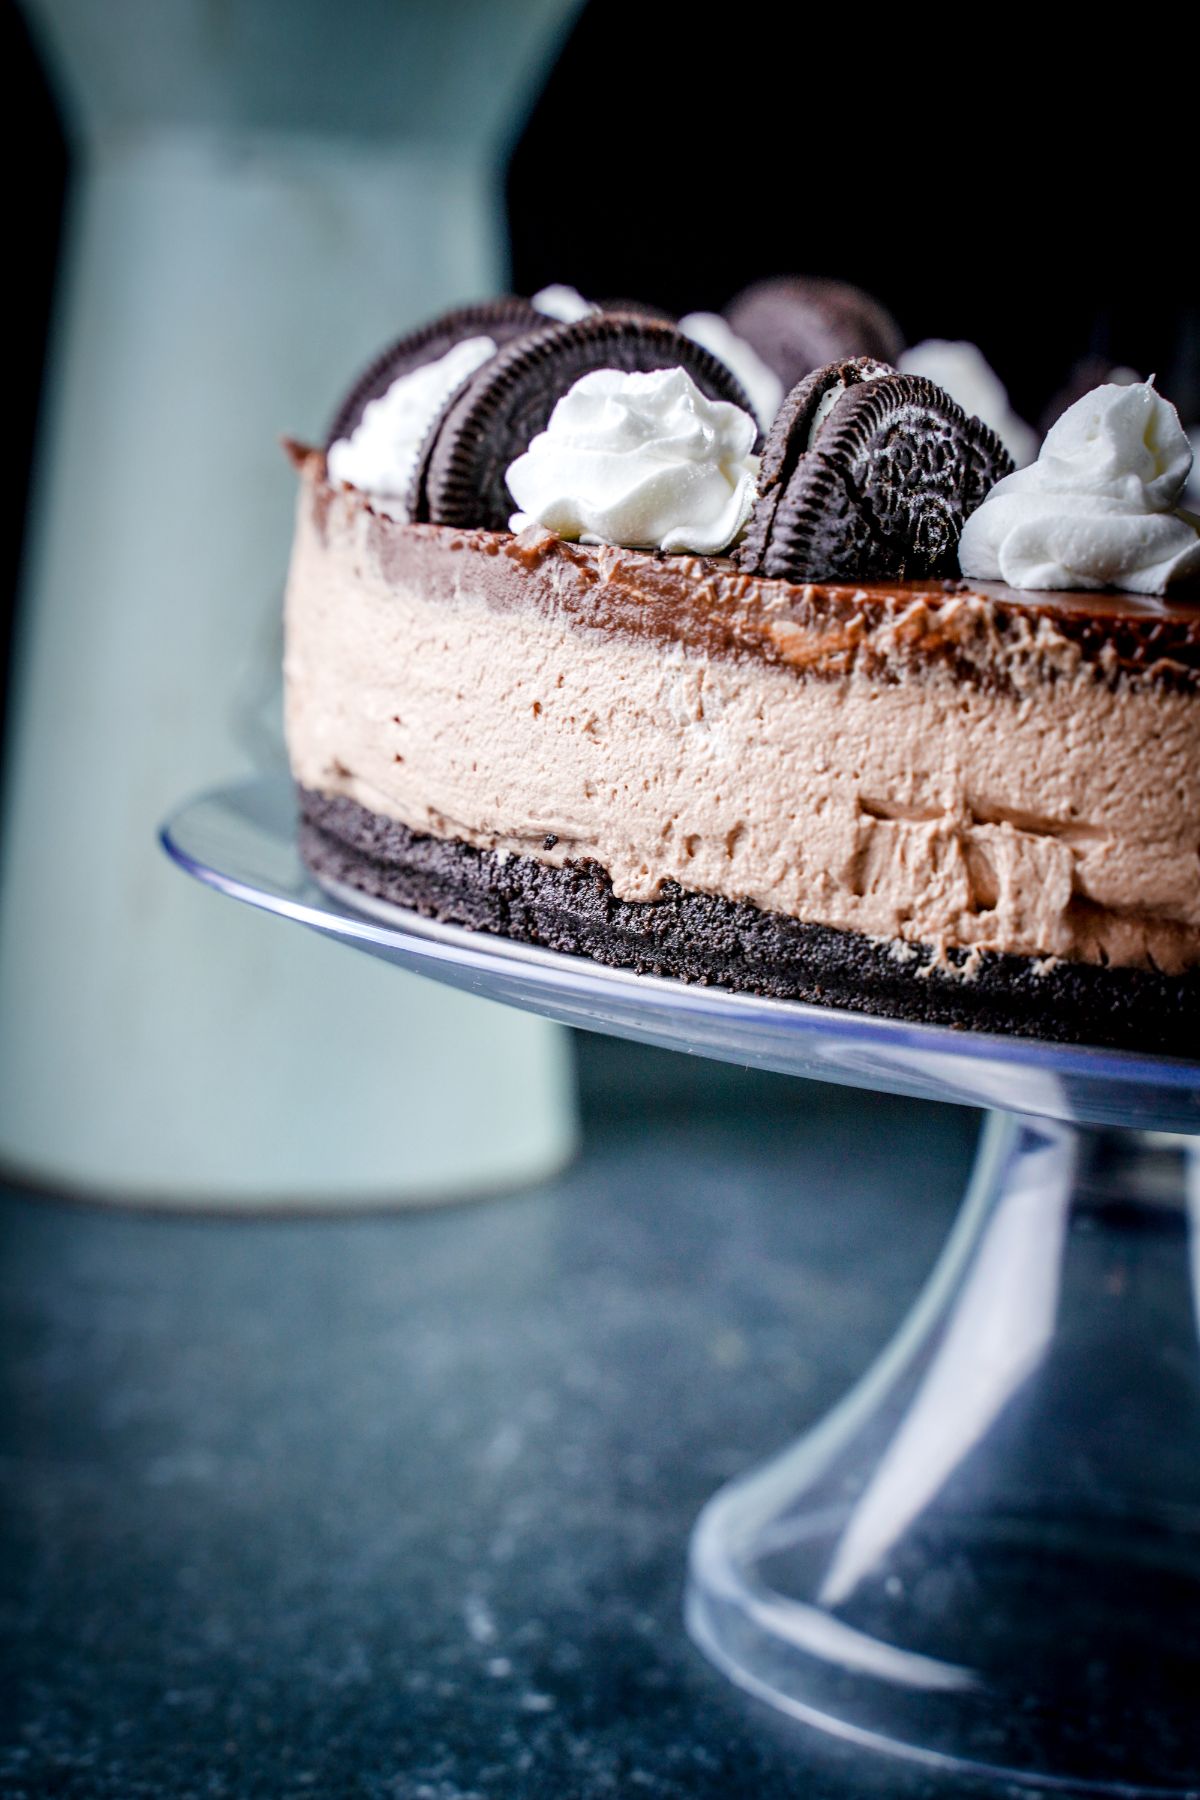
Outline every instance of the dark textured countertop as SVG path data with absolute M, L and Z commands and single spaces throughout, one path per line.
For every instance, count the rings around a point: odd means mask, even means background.
M 866 1759 L 774 1716 L 730 1689 L 689 1645 L 679 1619 L 687 1533 L 700 1505 L 723 1479 L 779 1447 L 835 1399 L 896 1326 L 938 1250 L 969 1166 L 977 1120 L 968 1112 L 797 1084 L 592 1040 L 582 1042 L 585 1153 L 564 1176 L 533 1192 L 426 1213 L 283 1220 L 155 1217 L 6 1193 L 1 1206 L 3 1581 L 0 1602 L 0 1794 L 25 1797 L 443 1800 L 801 1796 L 808 1800 L 914 1799 L 952 1790 L 906 1765 Z

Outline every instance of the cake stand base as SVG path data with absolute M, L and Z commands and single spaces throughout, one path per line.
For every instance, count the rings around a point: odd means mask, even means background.
M 733 1681 L 779 1709 L 844 1738 L 964 1773 L 984 1773 L 1074 1795 L 1200 1795 L 1200 1366 L 1196 1295 L 1200 1280 L 1200 1164 L 1181 1139 L 991 1114 L 962 1213 L 916 1307 L 884 1355 L 833 1412 L 771 1464 L 726 1486 L 704 1510 L 692 1536 L 687 1616 L 694 1641 Z

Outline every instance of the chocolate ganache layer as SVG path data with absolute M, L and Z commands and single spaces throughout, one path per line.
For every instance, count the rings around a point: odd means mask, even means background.
M 1063 963 L 1102 978 L 1168 1006 L 1178 1049 L 1200 969 L 1200 603 L 1159 605 L 1122 594 L 1019 594 L 992 583 L 794 584 L 740 573 L 728 560 L 569 544 L 535 528 L 520 535 L 399 523 L 376 514 L 359 493 L 329 486 L 321 454 L 295 452 L 303 476 L 287 604 L 287 725 L 293 772 L 309 796 L 344 800 L 418 838 L 524 859 L 544 870 L 586 867 L 616 904 L 678 908 L 680 894 L 724 903 L 740 921 L 755 913 L 872 941 L 855 952 L 951 1001 L 939 1017 L 974 1018 L 971 998 L 1020 965 L 1043 1005 L 1015 1009 L 1054 1036 L 1045 1008 L 1065 1003 Z M 767 976 L 741 977 L 698 950 L 694 967 L 672 950 L 653 967 L 778 993 Z M 313 860 L 364 852 L 357 827 L 346 836 L 314 813 Z M 1113 1036 L 1095 1023 L 1058 1032 L 1126 1042 L 1127 1005 Z M 817 998 L 810 972 L 786 992 Z

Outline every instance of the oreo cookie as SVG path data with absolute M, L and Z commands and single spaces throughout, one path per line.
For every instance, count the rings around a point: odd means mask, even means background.
M 672 325 L 677 323 L 676 315 L 649 303 L 625 299 L 608 299 L 596 303 L 604 315 L 624 315 Z
M 785 396 L 768 433 L 762 454 L 758 483 L 758 498 L 741 545 L 735 555 L 741 567 L 754 572 L 761 570 L 776 510 L 800 455 L 807 451 L 821 416 L 823 401 L 827 406 L 840 390 L 895 371 L 889 365 L 866 356 L 829 364 L 805 377 Z
M 865 358 L 816 371 L 787 396 L 764 452 L 760 496 L 736 560 L 745 571 L 791 581 L 929 578 L 957 574 L 957 547 L 965 521 L 1014 462 L 995 433 L 925 378 L 885 369 Z
M 747 396 L 723 362 L 668 324 L 626 314 L 602 314 L 569 323 L 547 325 L 504 347 L 454 394 L 425 441 L 410 497 L 410 516 L 416 521 L 505 531 L 515 506 L 506 484 L 507 469 L 545 427 L 557 401 L 581 376 L 602 368 L 631 372 L 683 367 L 709 399 L 733 403 L 754 416 Z
M 789 390 L 813 370 L 846 358 L 867 356 L 886 363 L 896 363 L 905 343 L 896 321 L 880 303 L 855 286 L 827 279 L 792 277 L 759 282 L 741 292 L 724 311 L 731 328 L 749 343 Z
M 499 347 L 545 325 L 547 319 L 527 301 L 516 297 L 503 297 L 495 300 L 456 308 L 393 342 L 368 365 L 343 399 L 326 435 L 325 448 L 353 433 L 368 403 L 382 396 L 398 378 L 442 357 L 459 343 L 473 337 L 490 336 Z

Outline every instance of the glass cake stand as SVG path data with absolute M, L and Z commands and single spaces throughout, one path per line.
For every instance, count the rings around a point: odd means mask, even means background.
M 187 872 L 222 892 L 419 973 L 569 1024 L 759 1068 L 988 1109 L 977 1161 L 958 1220 L 915 1308 L 887 1350 L 838 1406 L 781 1455 L 723 1488 L 704 1509 L 692 1535 L 686 1617 L 694 1641 L 734 1682 L 788 1714 L 864 1746 L 1073 1795 L 1200 1796 L 1200 1162 L 1200 1063 L 921 1026 L 634 975 L 575 957 L 443 925 L 339 887 L 318 888 L 295 853 L 295 802 L 286 776 L 215 791 L 181 808 L 163 829 L 164 847 Z M 887 1194 L 880 1194 L 880 1233 L 888 1231 Z

